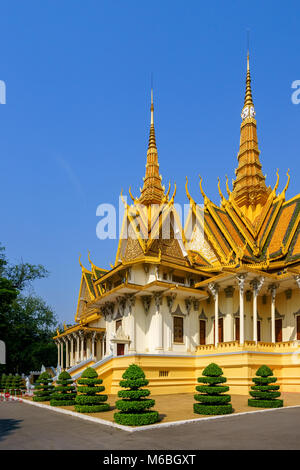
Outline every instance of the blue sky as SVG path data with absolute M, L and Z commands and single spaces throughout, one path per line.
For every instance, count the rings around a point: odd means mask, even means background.
M 84 264 L 88 265 L 87 250 L 97 265 L 106 268 L 114 261 L 117 242 L 112 240 L 100 241 L 96 236 L 96 207 L 103 202 L 116 204 L 122 187 L 127 192 L 129 185 L 137 195 L 144 176 L 149 124 L 150 76 L 154 72 L 155 123 L 161 173 L 165 184 L 176 181 L 178 187 L 176 201 L 185 204 L 185 175 L 189 177 L 190 193 L 202 204 L 197 175 L 202 174 L 204 189 L 209 197 L 218 203 L 217 176 L 221 177 L 223 189 L 226 174 L 232 179 L 236 167 L 246 68 L 246 29 L 250 29 L 252 86 L 256 113 L 261 160 L 268 184 L 274 185 L 276 168 L 280 170 L 280 190 L 285 185 L 287 168 L 291 169 L 291 181 L 287 196 L 291 197 L 298 193 L 300 106 L 291 103 L 292 82 L 300 78 L 300 55 L 299 2 L 259 1 L 246 2 L 230 1 L 155 1 L 29 0 L 25 2 L 12 0 L 1 3 L 0 54 L 0 79 L 5 81 L 7 89 L 7 103 L 0 106 L 1 212 L 0 241 L 6 246 L 8 258 L 16 262 L 21 258 L 32 263 L 43 263 L 51 273 L 49 279 L 37 282 L 34 288 L 55 310 L 61 321 L 73 322 L 81 273 L 77 256 L 82 252 Z

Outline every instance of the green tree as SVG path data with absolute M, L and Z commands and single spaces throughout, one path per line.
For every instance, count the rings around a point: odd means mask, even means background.
M 152 411 L 148 408 L 152 408 L 155 404 L 155 400 L 146 398 L 150 395 L 150 390 L 140 388 L 148 385 L 149 381 L 145 377 L 144 371 L 140 367 L 135 364 L 131 364 L 122 375 L 123 380 L 120 381 L 120 386 L 128 390 L 121 390 L 118 392 L 118 396 L 123 399 L 116 402 L 116 408 L 121 411 L 114 413 L 114 418 L 116 422 L 123 425 L 138 426 L 152 424 L 159 420 L 159 415 L 157 411 Z
M 203 377 L 198 377 L 198 382 L 205 385 L 196 386 L 196 390 L 201 393 L 193 396 L 198 403 L 194 403 L 194 413 L 206 415 L 210 415 L 229 414 L 233 412 L 232 406 L 230 402 L 231 400 L 231 396 L 223 393 L 229 391 L 229 387 L 221 384 L 225 383 L 227 380 L 223 375 L 222 369 L 216 363 L 211 363 L 206 367 L 202 373 Z
M 5 372 L 22 373 L 28 374 L 31 370 L 39 370 L 43 364 L 47 366 L 56 365 L 57 357 L 56 347 L 52 339 L 55 334 L 55 330 L 57 326 L 57 320 L 51 308 L 41 298 L 34 295 L 32 289 L 33 282 L 48 276 L 47 270 L 42 265 L 32 265 L 24 262 L 14 265 L 9 264 L 5 256 L 4 247 L 0 245 L 0 329 L 1 335 L 0 339 L 4 341 L 6 346 L 6 365 L 1 365 L 0 369 Z
M 278 398 L 281 394 L 279 391 L 279 385 L 273 385 L 278 380 L 273 374 L 272 370 L 267 366 L 263 364 L 256 372 L 256 376 L 252 380 L 255 385 L 251 387 L 250 395 L 254 398 L 248 398 L 248 405 L 254 407 L 270 408 L 274 408 L 283 407 L 283 400 Z
M 54 391 L 51 395 L 50 406 L 71 406 L 75 404 L 75 399 L 76 395 L 75 386 L 72 385 L 73 381 L 72 377 L 70 375 L 67 371 L 60 372 L 60 374 L 56 382 L 59 385 L 56 385 Z
M 53 380 L 47 372 L 42 372 L 35 383 L 34 388 L 34 394 L 33 401 L 39 402 L 50 401 L 52 392 L 53 392 L 54 388 L 53 384 L 52 383 Z
M 99 393 L 104 391 L 105 387 L 101 385 L 103 382 L 103 380 L 99 378 L 97 373 L 94 368 L 88 367 L 77 381 L 77 383 L 81 385 L 77 387 L 77 390 L 80 394 L 76 396 L 75 403 L 75 410 L 79 412 L 86 413 L 92 413 L 97 412 L 108 411 L 110 408 L 109 404 L 105 403 L 109 396 Z

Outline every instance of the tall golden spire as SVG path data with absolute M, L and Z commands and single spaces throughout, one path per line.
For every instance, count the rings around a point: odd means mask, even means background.
M 153 92 L 153 88 L 151 88 L 151 112 L 150 131 L 148 147 L 147 154 L 146 173 L 145 174 L 143 187 L 141 190 L 141 195 L 138 202 L 144 205 L 160 204 L 164 196 L 164 189 L 161 182 L 161 177 L 159 173 L 158 154 L 156 144 L 154 124 L 154 115 Z
M 247 56 L 247 63 L 246 86 L 244 104 L 241 115 L 242 121 L 240 131 L 240 146 L 238 156 L 238 166 L 235 171 L 236 175 L 236 179 L 233 183 L 232 197 L 240 208 L 244 211 L 248 218 L 252 220 L 259 214 L 266 201 L 271 189 L 266 187 L 265 181 L 265 177 L 262 172 L 262 167 L 259 157 L 260 152 L 258 148 L 257 131 L 255 116 L 255 111 L 252 96 L 249 57 L 249 50 Z

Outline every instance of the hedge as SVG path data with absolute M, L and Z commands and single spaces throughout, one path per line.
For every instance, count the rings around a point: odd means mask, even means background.
M 200 403 L 194 403 L 194 413 L 206 415 L 210 415 L 229 414 L 233 412 L 232 406 L 230 402 L 232 397 L 223 393 L 229 391 L 229 386 L 219 385 L 221 383 L 225 383 L 227 379 L 223 375 L 223 371 L 217 364 L 211 363 L 203 371 L 203 376 L 198 378 L 198 383 L 204 383 L 205 385 L 196 386 L 196 390 L 201 393 L 194 395 L 195 400 Z
M 80 394 L 76 396 L 75 403 L 75 411 L 83 413 L 93 413 L 110 410 L 110 405 L 106 403 L 108 396 L 104 394 L 102 395 L 99 393 L 105 390 L 105 387 L 101 385 L 103 380 L 98 378 L 97 372 L 92 368 L 88 367 L 77 381 L 78 384 L 83 385 L 77 387 L 77 390 Z
M 53 393 L 51 395 L 50 406 L 71 406 L 75 404 L 75 399 L 76 395 L 75 386 L 72 385 L 73 381 L 72 377 L 70 375 L 66 370 L 60 373 L 56 382 L 58 384 L 55 388 Z
M 149 381 L 145 377 L 144 371 L 140 367 L 135 364 L 131 364 L 122 375 L 123 380 L 120 381 L 120 386 L 130 390 L 119 390 L 118 395 L 122 400 L 116 400 L 116 407 L 119 411 L 114 414 L 115 421 L 119 424 L 131 426 L 139 426 L 153 424 L 159 420 L 159 416 L 158 412 L 149 410 L 151 408 L 155 405 L 155 400 L 147 398 L 150 394 L 149 389 L 140 389 L 140 387 L 148 385 Z
M 48 373 L 46 372 L 42 372 L 35 383 L 34 388 L 34 392 L 33 401 L 39 402 L 50 401 L 51 399 L 51 395 L 53 391 L 54 387 L 52 383 L 52 379 Z
M 256 372 L 256 377 L 251 380 L 256 384 L 251 387 L 250 394 L 252 398 L 248 398 L 248 405 L 253 407 L 272 408 L 278 408 L 283 406 L 283 400 L 277 398 L 282 394 L 278 391 L 280 387 L 277 385 L 268 385 L 273 384 L 277 381 L 277 378 L 273 376 L 272 370 L 267 366 L 263 364 Z

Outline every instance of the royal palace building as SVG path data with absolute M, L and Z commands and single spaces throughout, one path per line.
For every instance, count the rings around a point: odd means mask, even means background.
M 80 263 L 82 272 L 75 324 L 57 333 L 54 339 L 58 348 L 58 368 L 65 368 L 77 379 L 88 365 L 93 367 L 103 379 L 108 392 L 116 394 L 122 373 L 130 363 L 137 363 L 145 370 L 153 394 L 193 392 L 197 378 L 210 362 L 215 362 L 222 367 L 233 393 L 247 394 L 253 376 L 259 365 L 266 364 L 274 370 L 283 391 L 300 391 L 300 383 L 300 194 L 286 201 L 286 193 L 290 178 L 289 173 L 283 189 L 279 192 L 279 172 L 274 188 L 267 187 L 260 160 L 248 54 L 245 99 L 241 114 L 240 143 L 235 178 L 231 190 L 226 180 L 226 197 L 222 194 L 219 181 L 220 205 L 215 205 L 205 193 L 200 178 L 200 191 L 195 200 L 190 194 L 186 180 L 186 191 L 189 202 L 189 212 L 184 229 L 174 203 L 176 184 L 172 195 L 162 184 L 159 168 L 154 125 L 153 93 L 151 96 L 151 122 L 145 175 L 139 197 L 135 198 L 129 189 L 132 204 L 128 205 L 124 199 L 125 214 L 114 266 L 107 270 L 97 267 L 89 257 L 90 267 L 86 268 Z

